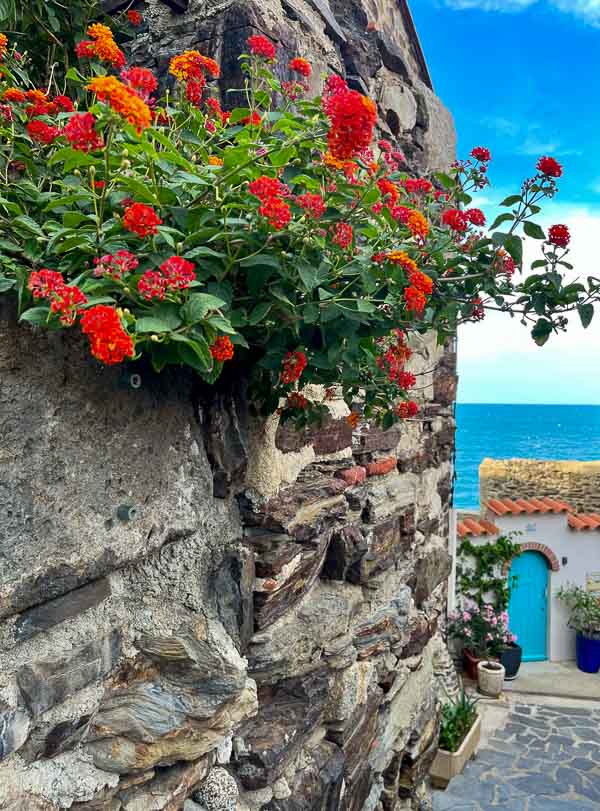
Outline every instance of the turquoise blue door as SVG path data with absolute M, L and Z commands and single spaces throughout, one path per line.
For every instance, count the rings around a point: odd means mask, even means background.
M 547 659 L 547 621 L 548 591 L 548 567 L 545 558 L 537 552 L 526 551 L 512 561 L 509 578 L 510 597 L 509 608 L 510 630 L 516 635 L 523 650 L 523 661 L 541 661 Z

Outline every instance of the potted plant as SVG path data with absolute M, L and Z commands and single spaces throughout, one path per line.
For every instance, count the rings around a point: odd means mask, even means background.
M 517 644 L 517 636 L 511 633 L 509 629 L 509 614 L 505 611 L 500 614 L 500 618 L 505 629 L 505 635 L 504 640 L 498 654 L 498 659 L 505 669 L 505 680 L 514 680 L 518 674 L 522 660 L 522 647 Z
M 463 663 L 466 674 L 474 681 L 478 680 L 478 665 L 482 660 L 491 659 L 498 659 L 506 645 L 515 642 L 516 638 L 508 631 L 508 615 L 504 612 L 498 612 L 491 604 L 486 604 L 482 607 L 472 601 L 466 601 L 464 608 L 460 611 L 450 614 L 448 632 L 450 637 L 462 643 L 463 647 Z
M 581 671 L 589 673 L 598 673 L 600 669 L 600 597 L 593 594 L 578 586 L 568 584 L 559 589 L 556 595 L 558 599 L 566 605 L 570 612 L 568 626 L 576 631 L 576 654 L 577 666 Z
M 479 743 L 481 732 L 481 722 L 477 712 L 477 697 L 467 695 L 463 689 L 459 697 L 443 706 L 441 716 L 441 725 L 438 751 L 430 770 L 430 774 L 433 785 L 439 788 L 445 788 L 452 778 L 462 773 L 465 765 L 475 752 Z
M 501 695 L 505 674 L 505 669 L 503 665 L 495 661 L 482 661 L 478 663 L 478 687 L 480 692 L 487 696 L 497 698 Z

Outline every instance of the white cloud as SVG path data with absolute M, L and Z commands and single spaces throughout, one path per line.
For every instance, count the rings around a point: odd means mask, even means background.
M 538 0 L 446 0 L 447 5 L 458 10 L 477 9 L 488 11 L 494 11 L 513 12 L 522 10 L 534 4 Z
M 594 25 L 600 25 L 600 0 L 551 0 L 552 4 L 557 8 L 562 11 L 573 14 L 583 19 L 587 22 Z
M 568 332 L 551 337 L 544 347 L 536 347 L 530 335 L 531 325 L 523 326 L 518 319 L 502 313 L 488 312 L 483 322 L 463 326 L 459 332 L 459 373 L 461 378 L 459 399 L 465 402 L 479 402 L 600 403 L 600 310 L 597 309 L 592 325 L 584 330 L 576 313 L 571 314 Z M 589 275 L 600 276 L 600 262 L 597 258 L 597 235 L 600 230 L 600 210 L 566 203 L 548 202 L 544 208 L 544 218 L 539 223 L 546 229 L 553 223 L 566 223 L 572 232 L 572 243 L 568 261 L 575 266 L 568 274 L 570 279 L 585 278 Z M 525 244 L 525 268 L 529 267 L 533 260 L 540 257 L 539 242 L 528 239 Z
M 511 13 L 522 11 L 535 5 L 541 4 L 542 0 L 445 0 L 446 5 L 457 10 L 479 9 L 485 11 L 495 11 Z M 577 17 L 590 24 L 600 26 L 600 0 L 545 0 L 546 5 Z

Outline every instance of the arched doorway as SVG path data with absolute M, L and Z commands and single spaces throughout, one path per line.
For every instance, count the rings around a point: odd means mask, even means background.
M 539 551 L 524 551 L 512 561 L 509 574 L 510 600 L 509 605 L 510 630 L 518 636 L 517 640 L 523 650 L 523 661 L 542 661 L 547 659 L 548 588 L 548 564 L 546 559 Z

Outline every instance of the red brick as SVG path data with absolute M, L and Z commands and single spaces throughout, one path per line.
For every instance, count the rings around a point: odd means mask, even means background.
M 397 459 L 394 457 L 390 457 L 370 463 L 366 467 L 366 472 L 367 476 L 385 475 L 395 469 L 397 465 Z
M 338 471 L 336 475 L 350 486 L 358 484 L 364 481 L 367 475 L 367 471 L 365 467 L 359 466 L 354 466 L 354 467 Z

